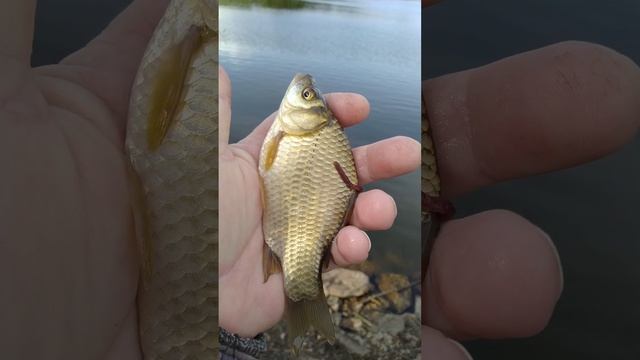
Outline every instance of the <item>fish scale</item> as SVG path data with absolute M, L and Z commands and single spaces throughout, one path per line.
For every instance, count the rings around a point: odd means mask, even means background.
M 266 242 L 282 261 L 285 278 L 285 289 L 289 297 L 294 301 L 315 297 L 320 288 L 318 275 L 320 263 L 326 249 L 336 235 L 343 220 L 353 191 L 346 186 L 335 169 L 334 161 L 340 161 L 348 177 L 354 183 L 358 182 L 349 144 L 341 127 L 335 122 L 311 136 L 285 136 L 280 143 L 277 156 L 268 174 L 263 175 L 267 206 L 263 223 Z M 315 151 L 317 146 L 321 146 L 323 151 Z
M 208 0 L 175 0 L 170 3 L 153 36 L 142 60 L 132 89 L 126 145 L 128 153 L 143 189 L 150 237 L 144 251 L 150 259 L 149 269 L 144 269 L 138 299 L 140 336 L 144 359 L 214 359 L 217 355 L 217 221 L 218 217 L 217 150 L 218 133 L 217 120 L 218 105 L 217 58 L 217 2 Z M 193 26 L 212 30 L 212 38 L 202 43 L 193 54 L 184 78 L 178 79 L 184 83 L 179 106 L 173 117 L 172 125 L 158 148 L 151 151 L 147 137 L 154 89 L 161 66 L 171 51 L 184 40 Z

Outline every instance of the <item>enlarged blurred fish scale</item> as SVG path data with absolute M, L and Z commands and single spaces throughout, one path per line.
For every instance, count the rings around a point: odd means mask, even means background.
M 140 335 L 145 359 L 214 359 L 217 355 L 217 220 L 218 216 L 217 159 L 217 102 L 217 2 L 210 0 L 174 0 L 169 5 L 150 42 L 133 85 L 126 144 L 128 153 L 141 181 L 146 203 L 149 239 L 143 239 L 143 276 L 138 299 Z M 163 125 L 162 132 L 153 132 L 156 125 Z M 157 147 L 151 142 L 157 139 Z

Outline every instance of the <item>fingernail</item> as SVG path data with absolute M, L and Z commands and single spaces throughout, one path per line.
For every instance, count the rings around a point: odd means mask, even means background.
M 366 232 L 362 231 L 363 235 L 364 234 L 368 241 L 368 251 L 366 252 L 370 252 L 372 246 L 370 237 L 368 235 Z
M 398 212 L 397 205 L 394 198 L 392 196 L 388 195 L 390 197 L 394 207 L 394 221 L 397 216 Z
M 559 278 L 559 283 L 560 287 L 558 297 L 559 298 L 564 288 L 564 282 L 563 269 L 561 259 L 558 251 L 557 248 L 551 238 L 547 233 L 540 229 L 540 231 L 548 242 L 553 252 L 556 257 L 560 279 Z
M 472 356 L 469 353 L 466 348 L 456 341 L 451 339 L 447 339 L 452 343 L 464 354 L 467 359 L 472 360 L 473 360 Z

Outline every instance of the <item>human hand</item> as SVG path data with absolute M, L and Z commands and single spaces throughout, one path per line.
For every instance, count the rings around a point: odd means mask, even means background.
M 605 47 L 579 42 L 565 42 L 511 57 L 483 67 L 424 81 L 423 88 L 434 136 L 445 197 L 454 198 L 463 193 L 501 181 L 566 168 L 598 158 L 618 149 L 636 135 L 640 118 L 640 69 L 627 58 Z M 502 210 L 491 210 L 444 224 L 431 253 L 431 265 L 423 286 L 423 357 L 438 359 L 463 359 L 469 357 L 459 345 L 448 339 L 463 340 L 477 338 L 496 339 L 533 336 L 546 326 L 563 287 L 560 261 L 552 242 L 542 230 L 516 214 Z
M 273 275 L 263 284 L 262 255 L 264 241 L 262 227 L 262 209 L 259 191 L 258 156 L 264 138 L 275 117 L 275 113 L 262 122 L 251 134 L 236 144 L 228 144 L 231 115 L 231 83 L 225 72 L 221 69 L 219 78 L 220 82 L 219 118 L 220 124 L 220 238 L 219 251 L 220 291 L 220 326 L 229 331 L 245 337 L 253 336 L 275 325 L 283 317 L 285 301 L 282 274 Z M 336 266 L 343 266 L 360 263 L 366 259 L 371 245 L 368 237 L 364 231 L 388 229 L 393 223 L 397 213 L 396 205 L 392 197 L 380 190 L 370 190 L 359 194 L 348 226 L 341 229 L 331 247 L 331 254 Z M 418 142 L 406 137 L 395 137 L 353 149 L 360 185 L 397 176 L 416 170 L 420 162 L 420 146 Z M 360 95 L 349 93 L 333 93 L 325 96 L 329 106 L 342 125 L 346 127 L 358 124 L 368 116 L 369 105 L 366 99 Z
M 34 25 L 35 0 L 9 0 L 0 3 L 0 96 L 0 162 L 3 167 L 0 183 L 0 283 L 3 287 L 0 303 L 0 317 L 6 330 L 0 338 L 0 347 L 5 358 L 118 359 L 140 359 L 137 329 L 136 299 L 138 275 L 138 264 L 132 230 L 125 159 L 123 148 L 130 88 L 139 63 L 150 37 L 168 2 L 164 0 L 136 0 L 101 34 L 84 48 L 55 65 L 31 69 L 30 59 Z

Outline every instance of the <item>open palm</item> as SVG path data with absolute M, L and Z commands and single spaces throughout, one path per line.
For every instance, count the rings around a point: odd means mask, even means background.
M 263 240 L 261 203 L 259 191 L 258 156 L 262 142 L 274 118 L 273 114 L 265 120 L 248 136 L 237 144 L 228 144 L 229 129 L 231 118 L 231 94 L 230 81 L 221 69 L 220 83 L 220 266 L 220 325 L 227 330 L 243 336 L 252 336 L 274 325 L 283 315 L 285 302 L 282 277 L 278 274 L 272 276 L 263 284 L 262 261 Z M 332 245 L 331 252 L 335 264 L 342 266 L 361 262 L 367 258 L 371 243 L 363 230 L 381 230 L 391 227 L 397 213 L 394 201 L 390 196 L 378 189 L 361 193 L 358 197 L 349 225 L 341 230 Z M 360 184 L 366 184 L 376 180 L 398 176 L 416 170 L 420 162 L 420 146 L 416 141 L 405 137 L 396 137 L 354 149 L 354 155 Z M 343 126 L 351 126 L 363 121 L 369 113 L 369 103 L 360 95 L 348 93 L 326 95 L 327 103 Z
M 129 93 L 134 76 L 147 43 L 168 1 L 136 0 L 101 34 L 84 48 L 55 65 L 33 68 L 29 66 L 33 33 L 35 0 L 11 0 L 0 3 L 0 21 L 3 25 L 0 43 L 0 159 L 2 170 L 0 185 L 0 282 L 3 286 L 3 295 L 0 299 L 0 315 L 5 329 L 12 329 L 0 336 L 0 345 L 6 358 L 31 358 L 140 359 L 137 330 L 136 298 L 138 275 L 138 262 L 131 227 L 125 157 L 123 152 Z

